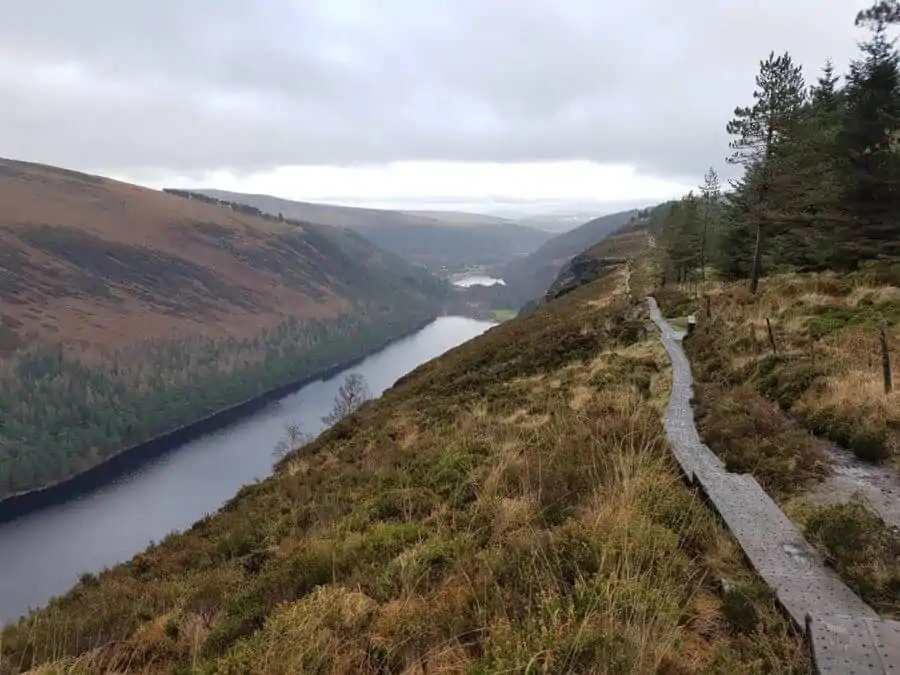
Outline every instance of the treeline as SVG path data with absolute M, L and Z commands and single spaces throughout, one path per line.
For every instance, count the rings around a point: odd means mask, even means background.
M 846 271 L 855 269 L 866 260 L 900 257 L 900 57 L 887 32 L 892 24 L 900 23 L 900 2 L 889 0 L 857 14 L 856 25 L 869 31 L 847 73 L 840 78 L 829 60 L 811 85 L 788 53 L 770 55 L 761 63 L 750 105 L 738 106 L 726 127 L 732 138 L 727 162 L 741 168 L 741 175 L 724 189 L 714 168 L 710 169 L 698 191 L 654 209 L 649 215 L 650 225 L 666 255 L 665 278 L 683 282 L 690 273 L 703 276 L 710 265 L 728 279 L 748 278 L 754 292 L 761 275 L 785 269 Z
M 205 337 L 149 341 L 106 353 L 72 355 L 73 351 L 61 345 L 34 348 L 2 363 L 0 380 L 0 498 L 47 485 L 84 471 L 128 447 L 284 384 L 310 376 L 340 362 L 360 357 L 400 334 L 416 329 L 432 317 L 430 309 L 421 303 L 399 302 L 392 306 L 374 303 L 329 321 L 289 319 L 276 328 L 263 331 L 252 339 L 216 339 Z
M 283 214 L 280 213 L 276 216 L 249 205 L 239 203 L 208 196 L 203 194 L 181 189 L 164 188 L 162 192 L 175 196 L 187 199 L 199 201 L 210 204 L 225 207 L 242 214 L 254 216 L 266 219 L 271 221 L 286 222 L 293 224 L 304 225 L 300 221 L 284 218 Z

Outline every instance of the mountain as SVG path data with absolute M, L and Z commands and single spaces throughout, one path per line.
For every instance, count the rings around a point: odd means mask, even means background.
M 532 215 L 524 215 L 514 220 L 521 225 L 558 234 L 569 231 L 590 220 L 599 217 L 596 212 L 591 213 L 585 212 L 564 212 L 560 213 L 543 213 Z
M 439 221 L 447 225 L 462 227 L 485 226 L 508 226 L 518 224 L 515 220 L 492 215 L 473 213 L 451 211 L 429 210 L 405 210 L 402 212 Z
M 670 382 L 668 363 L 656 333 L 647 333 L 647 305 L 624 294 L 624 274 L 615 273 L 585 285 L 524 318 L 511 320 L 415 369 L 385 393 L 284 459 L 271 477 L 245 487 L 220 510 L 108 571 L 84 575 L 70 592 L 1 633 L 0 673 L 218 673 L 239 675 L 437 673 L 808 673 L 808 646 L 775 607 L 772 594 L 752 574 L 731 538 L 694 488 L 685 485 L 669 452 L 661 419 Z M 632 280 L 635 299 L 648 292 L 647 273 L 637 265 Z
M 0 451 L 0 497 L 45 486 L 89 469 L 129 446 L 345 360 L 355 358 L 442 313 L 451 294 L 450 286 L 349 230 L 259 217 L 119 182 L 53 167 L 0 159 Z
M 307 222 L 350 228 L 362 234 L 376 245 L 401 256 L 410 262 L 433 269 L 445 266 L 450 269 L 503 264 L 516 257 L 532 252 L 553 235 L 496 217 L 448 212 L 441 215 L 430 212 L 400 211 L 300 202 L 264 195 L 236 193 L 210 189 L 186 191 L 169 190 L 181 194 L 191 193 L 253 207 L 263 212 Z
M 549 240 L 532 253 L 518 258 L 506 264 L 498 273 L 505 281 L 510 291 L 520 305 L 539 297 L 543 294 L 554 280 L 562 267 L 576 254 L 591 247 L 628 222 L 640 212 L 637 208 L 596 218 Z
M 593 246 L 575 255 L 562 267 L 553 281 L 543 295 L 528 302 L 521 308 L 520 315 L 525 315 L 587 284 L 593 283 L 607 275 L 615 273 L 629 262 L 629 256 L 647 246 L 649 218 L 640 218 L 626 224 Z

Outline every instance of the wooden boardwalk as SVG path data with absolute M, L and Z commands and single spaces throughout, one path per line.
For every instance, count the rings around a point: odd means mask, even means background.
M 691 406 L 692 378 L 689 362 L 682 348 L 683 333 L 675 330 L 662 318 L 655 299 L 648 298 L 651 317 L 660 330 L 661 339 L 672 364 L 673 383 L 664 423 L 673 452 L 686 480 L 701 491 L 729 529 L 758 575 L 775 591 L 778 601 L 798 630 L 808 634 L 816 671 L 824 675 L 900 675 L 900 622 L 880 619 L 878 614 L 840 580 L 751 475 L 729 473 L 722 462 L 699 438 Z

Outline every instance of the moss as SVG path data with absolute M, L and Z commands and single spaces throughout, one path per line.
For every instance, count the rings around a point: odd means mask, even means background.
M 758 363 L 758 388 L 760 392 L 776 402 L 784 409 L 790 409 L 816 382 L 825 373 L 822 369 L 811 363 L 802 361 L 786 361 L 774 356 L 767 356 Z
M 817 507 L 806 519 L 804 531 L 807 539 L 823 552 L 829 562 L 840 572 L 842 577 L 868 602 L 878 610 L 895 618 L 900 617 L 900 532 L 890 528 L 862 503 L 852 502 L 845 504 Z

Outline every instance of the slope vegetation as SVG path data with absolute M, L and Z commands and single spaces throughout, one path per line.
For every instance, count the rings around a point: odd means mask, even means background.
M 265 195 L 243 194 L 217 190 L 195 190 L 189 192 L 221 200 L 250 206 L 271 214 L 304 221 L 348 228 L 360 233 L 381 248 L 396 253 L 412 263 L 438 269 L 444 266 L 452 270 L 472 265 L 500 265 L 519 255 L 530 253 L 553 235 L 494 217 L 474 214 L 398 211 L 340 206 L 293 201 Z
M 520 306 L 544 294 L 556 277 L 559 272 L 573 256 L 593 246 L 638 215 L 638 210 L 630 210 L 600 217 L 589 221 L 569 231 L 554 237 L 528 255 L 516 259 L 506 264 L 501 275 Z
M 0 159 L 0 405 L 0 497 L 46 485 L 87 469 L 127 446 L 344 359 L 354 357 L 441 312 L 448 292 L 446 285 L 349 231 L 255 217 L 122 183 L 52 167 Z
M 669 673 L 809 672 L 803 647 L 745 568 L 733 544 L 693 493 L 683 486 L 663 440 L 660 417 L 669 382 L 661 346 L 645 327 L 644 303 L 628 298 L 622 270 L 583 286 L 526 317 L 512 320 L 412 372 L 388 391 L 284 459 L 274 476 L 244 489 L 219 512 L 100 576 L 88 575 L 67 595 L 2 633 L 0 671 L 5 675 L 30 668 L 43 673 L 134 672 L 254 673 L 611 672 Z M 646 275 L 638 268 L 629 282 L 636 295 L 646 290 Z

